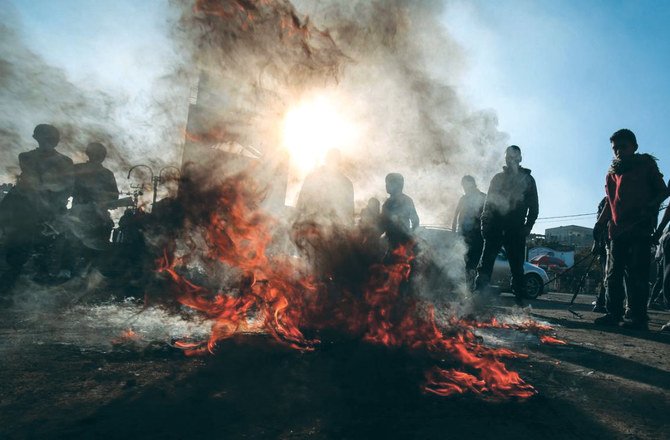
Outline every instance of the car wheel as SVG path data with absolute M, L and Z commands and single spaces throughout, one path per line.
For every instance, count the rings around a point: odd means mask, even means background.
M 531 274 L 524 275 L 525 287 L 525 295 L 527 298 L 534 299 L 538 297 L 542 292 L 544 287 L 542 281 L 541 277 L 536 274 Z

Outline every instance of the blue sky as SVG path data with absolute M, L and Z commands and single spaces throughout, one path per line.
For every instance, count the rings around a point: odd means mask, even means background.
M 545 217 L 594 212 L 597 204 L 604 194 L 604 175 L 611 160 L 609 137 L 618 128 L 630 128 L 637 134 L 640 151 L 654 153 L 666 178 L 670 177 L 670 152 L 666 139 L 670 98 L 670 29 L 670 3 L 661 1 L 522 1 L 469 1 L 449 2 L 444 18 L 452 34 L 464 47 L 469 61 L 468 72 L 459 88 L 475 106 L 495 109 L 499 115 L 500 129 L 510 134 L 510 141 L 523 147 L 525 165 L 533 170 L 540 193 L 540 216 Z M 575 220 L 539 221 L 534 231 L 565 224 L 593 225 L 594 216 Z
M 666 144 L 665 128 L 668 124 L 670 95 L 670 1 L 575 0 L 509 0 L 502 2 L 487 0 L 447 1 L 443 20 L 453 37 L 460 42 L 466 55 L 466 72 L 455 86 L 474 108 L 492 108 L 498 113 L 501 130 L 510 134 L 510 141 L 523 147 L 525 165 L 534 171 L 540 194 L 540 218 L 593 212 L 603 194 L 604 175 L 611 159 L 608 137 L 616 129 L 627 127 L 636 132 L 641 151 L 655 154 L 666 177 L 670 177 L 670 150 Z M 65 68 L 73 80 L 84 85 L 132 95 L 148 88 L 154 80 L 166 71 L 166 61 L 172 54 L 166 27 L 167 0 L 141 1 L 119 0 L 111 2 L 76 0 L 10 0 L 18 13 L 22 34 L 29 45 L 50 63 Z M 576 219 L 539 221 L 534 232 L 543 232 L 545 228 L 567 224 L 592 225 L 594 216 Z

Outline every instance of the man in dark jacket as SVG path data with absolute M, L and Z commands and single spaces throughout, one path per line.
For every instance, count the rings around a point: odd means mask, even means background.
M 486 198 L 486 194 L 482 192 L 477 188 L 475 180 L 472 176 L 467 175 L 462 178 L 461 183 L 464 191 L 464 195 L 460 199 L 458 203 L 452 224 L 452 230 L 459 233 L 462 237 L 467 247 L 465 258 L 466 278 L 469 288 L 472 288 L 472 283 L 474 280 L 474 275 L 481 256 L 484 242 L 481 232 L 481 216 Z
M 615 157 L 606 177 L 605 186 L 609 209 L 605 208 L 598 219 L 594 229 L 601 230 L 607 227 L 611 241 L 608 265 L 607 282 L 608 291 L 606 304 L 607 314 L 595 320 L 595 324 L 617 326 L 624 318 L 624 302 L 627 292 L 630 321 L 623 324 L 626 328 L 647 329 L 647 301 L 649 293 L 649 272 L 651 253 L 652 235 L 657 222 L 657 215 L 660 204 L 667 196 L 667 188 L 653 156 L 646 154 L 637 154 L 638 145 L 634 133 L 626 128 L 614 133 L 610 139 Z M 627 276 L 625 289 L 623 276 Z
M 523 265 L 525 258 L 525 239 L 529 234 L 537 218 L 539 210 L 536 184 L 530 170 L 521 167 L 522 156 L 519 146 L 514 145 L 507 147 L 505 157 L 506 165 L 501 173 L 496 174 L 491 181 L 483 210 L 481 224 L 484 247 L 475 284 L 475 290 L 480 292 L 488 287 L 495 260 L 500 250 L 504 245 L 512 275 L 512 288 L 517 305 L 522 305 L 525 288 Z

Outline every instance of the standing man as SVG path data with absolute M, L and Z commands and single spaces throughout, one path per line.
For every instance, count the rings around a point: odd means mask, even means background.
M 488 288 L 495 260 L 501 248 L 505 247 L 512 276 L 512 288 L 517 306 L 522 305 L 525 291 L 523 264 L 525 259 L 525 241 L 537 219 L 539 210 L 536 184 L 530 170 L 519 166 L 522 160 L 521 149 L 513 144 L 506 149 L 503 171 L 495 175 L 491 181 L 483 210 L 481 224 L 482 235 L 484 239 L 484 248 L 478 268 L 478 273 L 475 282 L 475 291 L 481 291 Z
M 381 217 L 382 227 L 389 244 L 389 251 L 391 252 L 399 246 L 409 244 L 414 233 L 420 225 L 420 221 L 412 198 L 407 195 L 403 192 L 404 186 L 404 177 L 398 173 L 390 173 L 385 177 L 386 189 L 389 197 L 382 206 Z
M 341 170 L 341 156 L 339 150 L 331 150 L 327 153 L 325 164 L 307 176 L 300 191 L 296 207 L 297 218 L 293 226 L 293 239 L 298 247 L 312 263 L 316 276 L 322 279 L 332 279 L 347 263 L 349 251 L 344 249 L 354 223 L 354 191 L 352 182 Z
M 477 188 L 475 180 L 472 176 L 467 175 L 462 178 L 461 184 L 465 193 L 460 199 L 458 203 L 452 224 L 452 230 L 461 234 L 467 247 L 465 258 L 467 288 L 471 288 L 482 251 L 484 242 L 481 232 L 481 218 L 484 205 L 486 198 L 486 194 L 482 192 Z
M 648 154 L 637 154 L 638 145 L 634 133 L 627 129 L 620 129 L 609 138 L 615 156 L 607 175 L 605 186 L 609 209 L 604 209 L 598 219 L 594 229 L 603 230 L 609 222 L 608 231 L 611 241 L 608 265 L 607 284 L 608 293 L 606 304 L 607 314 L 594 320 L 596 325 L 618 326 L 624 316 L 624 302 L 627 292 L 630 321 L 623 324 L 628 328 L 644 330 L 648 328 L 647 303 L 649 292 L 649 272 L 651 253 L 652 235 L 657 222 L 657 215 L 660 204 L 667 196 L 667 189 L 654 157 Z M 625 289 L 623 276 L 627 276 Z

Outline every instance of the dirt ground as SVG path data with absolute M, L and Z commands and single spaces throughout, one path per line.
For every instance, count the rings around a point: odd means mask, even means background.
M 281 347 L 261 335 L 244 336 L 221 344 L 216 355 L 192 358 L 164 343 L 152 343 L 141 349 L 122 343 L 109 350 L 96 350 L 59 342 L 58 337 L 41 335 L 10 308 L 0 311 L 0 439 L 105 438 L 185 439 L 190 438 L 241 439 L 397 439 L 469 438 L 522 439 L 657 439 L 670 438 L 670 334 L 659 334 L 659 326 L 670 319 L 670 313 L 652 311 L 650 332 L 593 327 L 590 297 L 579 298 L 576 309 L 584 318 L 575 317 L 565 309 L 570 295 L 551 293 L 531 302 L 533 318 L 554 325 L 557 337 L 569 343 L 565 346 L 540 344 L 535 336 L 508 331 L 497 335 L 508 345 L 529 357 L 507 363 L 538 390 L 538 395 L 526 401 L 488 402 L 472 396 L 442 397 L 421 393 L 422 362 L 402 352 L 351 341 L 328 342 L 314 352 L 302 353 Z M 502 294 L 501 314 L 511 309 L 512 298 Z

